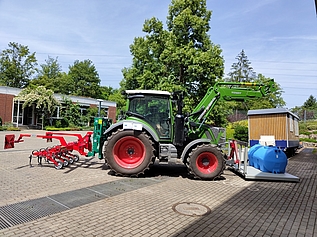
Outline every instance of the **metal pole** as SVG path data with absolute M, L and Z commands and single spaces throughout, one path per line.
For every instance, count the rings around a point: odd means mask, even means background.
M 101 115 L 101 104 L 103 100 L 102 99 L 98 99 L 99 103 L 98 112 L 98 117 L 102 116 Z
M 19 109 L 20 105 L 20 100 L 18 100 L 17 111 L 17 127 L 19 127 L 18 123 L 19 125 L 19 119 L 20 107 Z
M 101 101 L 99 101 L 98 115 L 98 117 L 100 117 L 101 111 Z
M 246 176 L 247 172 L 248 160 L 248 147 L 246 146 L 244 150 L 244 173 Z
M 42 130 L 44 130 L 44 113 L 42 113 Z

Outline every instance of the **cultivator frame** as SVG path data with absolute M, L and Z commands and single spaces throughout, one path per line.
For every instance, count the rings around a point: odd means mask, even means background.
M 88 131 L 83 137 L 81 134 L 75 133 L 52 132 L 48 132 L 44 135 L 36 135 L 37 138 L 47 139 L 47 142 L 52 142 L 53 138 L 59 140 L 60 145 L 55 145 L 50 147 L 42 148 L 32 151 L 29 157 L 29 165 L 32 166 L 32 159 L 37 157 L 38 164 L 42 166 L 42 161 L 44 158 L 47 163 L 53 163 L 56 169 L 60 169 L 74 163 L 75 162 L 79 161 L 79 155 L 85 156 L 92 150 L 91 137 L 94 132 Z M 23 137 L 31 137 L 31 134 L 20 134 L 18 139 L 15 140 L 15 134 L 10 134 L 5 136 L 5 140 L 4 149 L 8 149 L 13 148 L 15 143 L 24 142 Z M 78 139 L 75 141 L 67 142 L 65 138 L 67 136 L 74 136 Z M 78 152 L 79 154 L 75 154 L 74 151 Z

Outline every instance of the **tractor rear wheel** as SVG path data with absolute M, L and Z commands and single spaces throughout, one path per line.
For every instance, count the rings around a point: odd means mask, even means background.
M 222 174 L 225 167 L 225 161 L 221 152 L 215 147 L 214 147 L 210 144 L 202 144 L 204 145 L 200 145 L 193 149 L 189 155 L 188 166 L 190 173 L 196 177 L 201 179 L 208 180 L 212 180 L 218 177 Z
M 136 176 L 143 173 L 148 168 L 151 161 L 154 156 L 154 149 L 150 137 L 141 131 L 129 130 L 125 130 L 119 129 L 112 134 L 107 140 L 104 144 L 103 151 L 104 156 L 110 168 L 116 173 L 121 175 Z

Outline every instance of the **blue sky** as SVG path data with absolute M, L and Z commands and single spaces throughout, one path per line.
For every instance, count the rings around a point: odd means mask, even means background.
M 39 0 L 0 0 L 0 51 L 8 48 L 8 42 L 15 42 L 28 46 L 31 52 L 35 52 L 39 64 L 44 64 L 48 56 L 58 59 L 63 71 L 68 72 L 68 66 L 73 64 L 75 60 L 81 60 L 90 59 L 96 67 L 101 80 L 101 85 L 118 88 L 122 77 L 121 69 L 131 65 L 132 57 L 129 50 L 129 46 L 133 41 L 134 37 L 143 36 L 142 27 L 145 20 L 155 16 L 165 24 L 170 0 L 68 0 L 43 1 Z M 212 11 L 210 38 L 213 43 L 220 45 L 225 62 L 225 73 L 227 74 L 239 53 L 244 50 L 255 72 L 274 79 L 280 84 L 284 92 L 283 97 L 287 104 L 286 108 L 291 108 L 303 105 L 310 95 L 317 97 L 317 20 L 314 0 L 263 0 L 259 1 L 249 0 L 207 0 L 207 8 Z

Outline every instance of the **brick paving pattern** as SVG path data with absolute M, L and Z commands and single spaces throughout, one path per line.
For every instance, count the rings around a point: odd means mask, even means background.
M 151 179 L 160 181 L 149 185 L 128 191 L 38 219 L 9 227 L 0 230 L 0 236 L 138 236 L 238 236 L 317 236 L 317 182 L 317 156 L 312 149 L 305 149 L 288 161 L 287 172 L 300 178 L 300 183 L 257 181 L 247 181 L 226 169 L 222 180 L 214 181 L 201 181 L 188 178 L 185 167 L 181 164 L 156 166 L 141 179 Z M 2 146 L 5 132 L 0 132 L 0 182 L 0 207 L 26 201 L 50 196 L 115 181 L 124 181 L 125 177 L 112 176 L 104 165 L 104 161 L 94 158 L 81 157 L 80 161 L 61 170 L 56 170 L 52 164 L 45 164 L 41 167 L 37 165 L 35 158 L 31 169 L 28 164 L 28 156 L 32 150 L 48 146 L 45 140 L 33 137 L 24 139 L 24 143 L 16 144 L 14 149 L 3 151 Z M 173 204 L 188 202 L 201 204 L 210 208 L 210 214 L 203 216 L 188 216 L 173 211 Z M 41 133 L 41 131 L 33 131 L 31 134 Z

